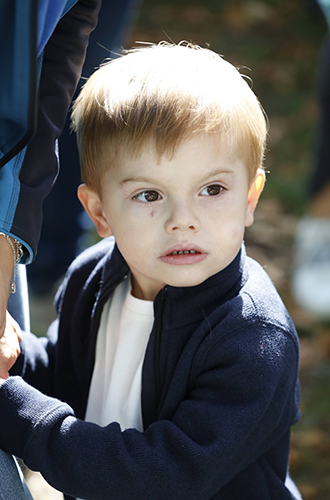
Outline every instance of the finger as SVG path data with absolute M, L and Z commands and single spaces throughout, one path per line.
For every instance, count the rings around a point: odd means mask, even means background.
M 0 381 L 2 380 L 4 381 L 9 378 L 9 374 L 8 371 L 2 370 L 0 370 Z
M 6 312 L 6 323 L 7 327 L 12 329 L 15 333 L 17 337 L 19 342 L 23 341 L 22 340 L 22 333 L 21 329 L 19 325 L 10 314 L 7 310 Z
M 15 332 L 11 327 L 7 327 L 5 332 L 3 336 L 0 340 L 0 377 L 5 378 L 8 376 L 8 372 L 15 363 L 17 359 L 20 354 L 20 346 L 18 338 Z
M 7 377 L 2 377 L 0 373 L 0 387 L 9 377 L 9 373 Z
M 13 348 L 7 352 L 3 351 L 1 352 L 0 373 L 0 378 L 4 378 L 4 379 L 8 378 L 9 374 L 9 371 L 15 363 L 19 355 L 19 348 Z

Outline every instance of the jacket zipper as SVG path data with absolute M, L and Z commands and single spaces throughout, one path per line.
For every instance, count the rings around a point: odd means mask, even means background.
M 157 409 L 159 409 L 160 402 L 161 396 L 161 387 L 160 364 L 160 350 L 162 335 L 162 325 L 164 305 L 165 298 L 166 286 L 161 292 L 157 313 L 155 321 L 155 332 L 154 355 L 154 369 L 156 392 L 156 397 Z

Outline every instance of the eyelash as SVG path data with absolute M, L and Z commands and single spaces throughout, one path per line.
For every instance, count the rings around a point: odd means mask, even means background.
M 158 201 L 162 199 L 162 196 L 155 190 L 145 190 L 135 195 L 133 198 L 141 202 L 148 203 L 152 203 Z M 220 195 L 225 189 L 219 184 L 210 184 L 203 188 L 199 194 L 199 196 L 207 196 L 216 197 Z M 208 195 L 204 195 L 200 194 L 205 190 L 213 190 L 218 191 L 213 194 L 208 193 Z M 141 199 L 140 197 L 144 195 L 145 196 L 151 195 L 154 198 L 149 200 L 147 199 Z
M 199 195 L 202 196 L 207 196 L 200 194 L 205 190 L 214 190 L 215 187 L 217 191 L 218 190 L 219 191 L 214 194 L 210 194 L 208 191 L 208 196 L 216 197 L 220 195 L 225 189 L 219 184 L 212 184 L 205 186 L 201 191 Z
M 159 200 L 163 198 L 161 196 L 157 191 L 153 190 L 145 190 L 135 195 L 133 198 L 139 201 L 147 203 L 151 203 Z M 154 194 L 158 197 L 156 199 L 148 200 L 139 199 L 140 196 L 143 195 L 147 195 L 150 194 Z

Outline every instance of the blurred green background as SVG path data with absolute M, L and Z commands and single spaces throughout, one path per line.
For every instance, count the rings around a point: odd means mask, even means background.
M 327 32 L 326 23 L 315 2 L 311 0 L 264 0 L 260 1 L 198 0 L 194 2 L 187 0 L 144 0 L 132 39 L 132 44 L 138 40 L 156 42 L 163 40 L 178 42 L 184 39 L 212 49 L 221 54 L 230 62 L 240 67 L 247 67 L 242 72 L 253 80 L 253 88 L 260 100 L 270 120 L 270 129 L 269 152 L 266 163 L 269 173 L 266 196 L 278 196 L 286 208 L 300 214 L 305 204 L 304 187 L 311 163 L 311 145 L 316 114 L 314 91 L 315 69 L 321 45 Z
M 330 453 L 330 342 L 329 325 L 320 322 L 298 308 L 291 294 L 290 283 L 290 273 L 292 269 L 292 250 L 295 227 L 298 219 L 306 208 L 309 177 L 313 167 L 313 147 L 318 112 L 315 84 L 318 77 L 318 68 L 321 46 L 328 35 L 326 22 L 316 3 L 311 0 L 262 0 L 258 1 L 212 0 L 145 0 L 131 38 L 131 47 L 139 41 L 150 42 L 187 40 L 220 53 L 232 64 L 245 68 L 241 71 L 252 79 L 254 89 L 268 116 L 270 124 L 268 150 L 265 166 L 268 173 L 266 186 L 257 210 L 255 225 L 248 231 L 246 237 L 248 252 L 265 266 L 283 298 L 296 324 L 301 343 L 302 420 L 292 431 L 291 472 L 302 493 L 304 500 L 330 500 L 330 475 L 329 471 Z
M 305 500 L 330 500 L 330 494 L 330 325 L 319 321 L 299 308 L 291 294 L 290 282 L 295 226 L 306 206 L 309 177 L 313 167 L 313 146 L 318 112 L 315 88 L 320 50 L 327 33 L 326 23 L 314 0 L 261 0 L 257 1 L 229 0 L 144 0 L 128 47 L 135 46 L 138 41 L 157 43 L 162 40 L 177 42 L 185 40 L 207 47 L 221 54 L 230 62 L 242 68 L 242 73 L 252 78 L 254 90 L 268 115 L 270 124 L 268 150 L 265 165 L 268 172 L 266 186 L 257 210 L 255 223 L 246 233 L 247 252 L 262 264 L 271 277 L 288 308 L 297 328 L 301 343 L 301 351 L 302 419 L 293 429 L 290 464 L 292 474 Z M 55 313 L 48 297 L 43 304 L 31 301 L 32 331 L 44 335 L 50 319 Z M 34 498 L 51 500 L 51 493 L 45 493 L 38 484 L 34 490 Z

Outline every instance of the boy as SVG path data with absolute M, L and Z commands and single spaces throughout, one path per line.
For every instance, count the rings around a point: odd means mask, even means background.
M 0 386 L 0 448 L 22 458 L 31 469 L 40 470 L 49 483 L 69 496 L 83 499 L 201 499 L 242 500 L 292 499 L 294 488 L 287 477 L 290 428 L 298 419 L 298 338 L 289 316 L 268 277 L 256 262 L 246 257 L 243 242 L 244 228 L 253 223 L 253 213 L 264 184 L 262 165 L 266 135 L 266 121 L 256 97 L 236 69 L 213 52 L 190 45 L 160 44 L 130 53 L 100 68 L 87 82 L 73 109 L 73 124 L 77 131 L 83 179 L 77 195 L 104 240 L 78 257 L 71 266 L 57 296 L 58 320 L 50 327 L 47 341 L 24 333 L 21 353 L 11 373 L 24 376 L 29 385 L 19 377 L 10 377 Z

